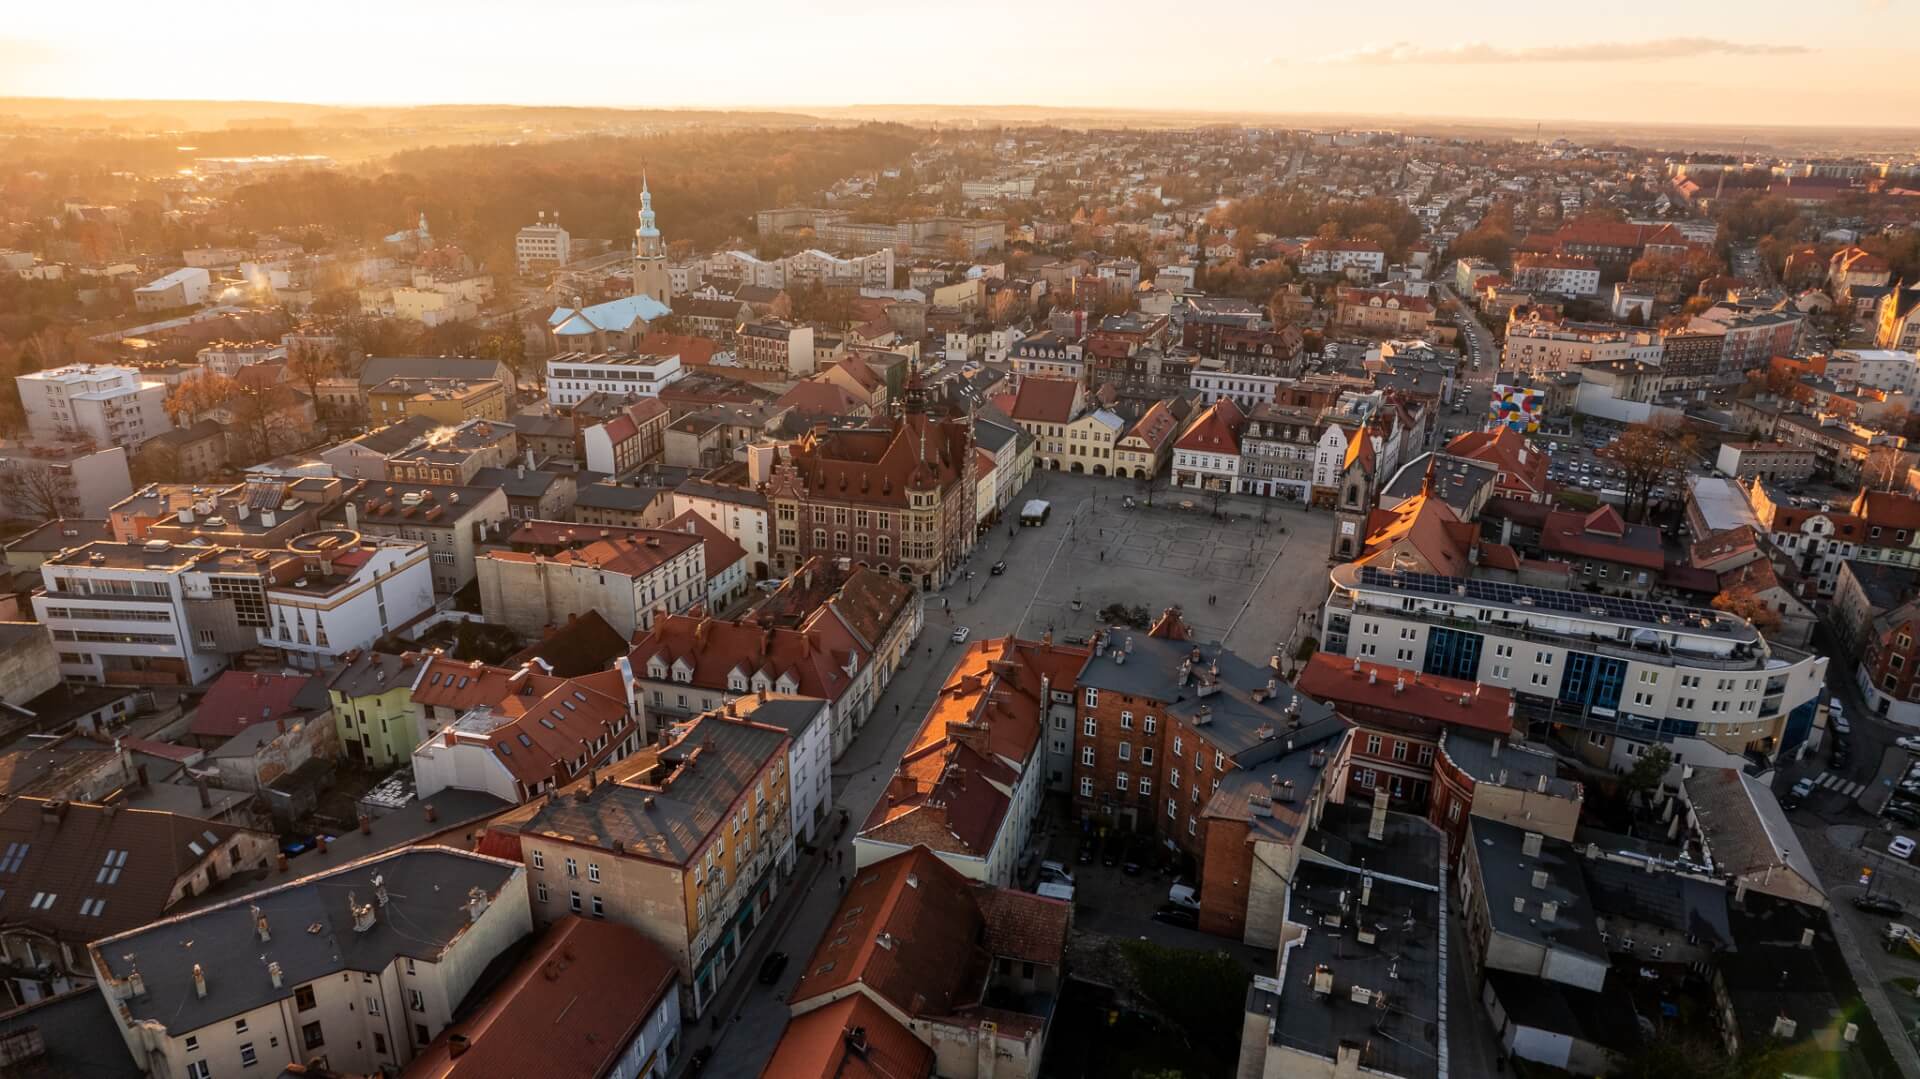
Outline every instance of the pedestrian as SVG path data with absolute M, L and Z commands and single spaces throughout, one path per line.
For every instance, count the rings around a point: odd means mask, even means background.
M 846 887 L 846 878 L 844 874 L 839 875 L 839 890 L 844 892 Z
M 836 863 L 837 867 L 844 867 L 844 850 L 836 850 Z

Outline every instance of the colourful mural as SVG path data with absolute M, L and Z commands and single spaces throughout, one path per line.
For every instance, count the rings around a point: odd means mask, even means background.
M 1538 389 L 1496 384 L 1492 390 L 1489 418 L 1490 424 L 1503 424 L 1520 433 L 1538 432 L 1545 403 L 1545 391 Z

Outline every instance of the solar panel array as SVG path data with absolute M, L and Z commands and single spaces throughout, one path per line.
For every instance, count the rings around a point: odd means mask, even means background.
M 1621 597 L 1565 591 L 1494 581 L 1413 572 L 1384 570 L 1373 566 L 1363 566 L 1360 575 L 1360 584 L 1465 601 L 1525 607 L 1577 616 L 1596 617 L 1661 625 L 1663 616 L 1674 626 L 1690 623 L 1697 628 L 1702 617 L 1713 623 L 1717 612 L 1700 608 Z

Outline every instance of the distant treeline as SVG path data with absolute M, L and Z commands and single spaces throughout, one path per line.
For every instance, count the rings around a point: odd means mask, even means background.
M 232 224 L 255 231 L 313 224 L 343 239 L 370 240 L 413 223 L 423 211 L 436 238 L 453 239 L 495 269 L 503 268 L 515 232 L 542 211 L 556 212 L 573 236 L 610 239 L 619 247 L 631 242 L 643 173 L 650 183 L 660 226 L 668 239 L 704 246 L 753 233 L 753 213 L 788 201 L 817 198 L 818 191 L 840 178 L 903 163 L 926 135 L 896 124 L 833 128 L 678 132 L 649 137 L 589 137 L 528 143 L 433 147 L 400 152 L 378 169 L 303 173 L 271 178 L 236 190 L 231 203 Z

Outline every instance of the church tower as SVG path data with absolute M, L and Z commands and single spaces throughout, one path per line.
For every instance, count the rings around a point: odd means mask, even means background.
M 635 257 L 633 272 L 633 294 L 650 296 L 666 307 L 671 305 L 672 291 L 667 262 L 666 246 L 657 225 L 646 180 L 643 174 L 643 185 L 639 215 L 639 226 L 636 232 Z

